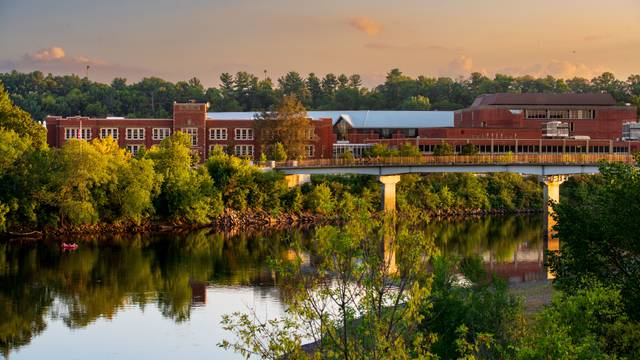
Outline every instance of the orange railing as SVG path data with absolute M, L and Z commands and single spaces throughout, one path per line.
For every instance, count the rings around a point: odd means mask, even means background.
M 635 164 L 633 156 L 626 154 L 513 154 L 507 153 L 503 154 L 456 155 L 440 156 L 428 155 L 412 157 L 370 157 L 350 159 L 317 159 L 275 162 L 275 167 L 279 168 L 300 167 L 308 167 L 367 166 L 401 166 L 424 165 L 454 165 L 458 164 L 465 165 L 498 164 L 541 164 L 550 165 L 554 164 L 561 165 L 569 164 L 590 165 L 597 164 L 601 161 L 630 163 Z M 274 163 L 260 164 L 268 167 Z

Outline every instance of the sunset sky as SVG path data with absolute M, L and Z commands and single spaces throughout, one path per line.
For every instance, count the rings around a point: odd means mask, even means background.
M 397 67 L 409 75 L 461 76 L 477 70 L 491 76 L 497 72 L 515 75 L 552 75 L 565 78 L 581 76 L 590 78 L 608 70 L 625 79 L 630 73 L 640 73 L 640 0 L 543 0 L 531 1 L 495 0 L 476 1 L 388 0 L 324 0 L 320 1 L 288 0 L 101 0 L 0 0 L 0 71 L 18 70 L 84 74 L 86 65 L 90 64 L 90 79 L 107 82 L 117 75 L 134 81 L 146 76 L 158 76 L 173 81 L 197 77 L 206 85 L 215 85 L 221 72 L 249 71 L 262 77 L 265 69 L 273 80 L 289 70 L 322 75 L 328 73 L 360 73 L 368 87 L 381 82 L 389 69 Z

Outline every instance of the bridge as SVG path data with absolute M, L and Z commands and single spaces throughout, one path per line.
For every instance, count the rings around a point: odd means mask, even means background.
M 526 175 L 537 175 L 543 185 L 545 219 L 552 221 L 550 215 L 552 210 L 548 205 L 550 200 L 559 201 L 559 186 L 569 176 L 579 174 L 593 174 L 599 172 L 599 164 L 604 161 L 611 162 L 621 162 L 635 164 L 634 157 L 628 154 L 595 153 L 561 154 L 506 154 L 455 155 L 443 156 L 428 155 L 412 157 L 388 157 L 345 159 L 321 159 L 279 162 L 271 162 L 270 167 L 287 175 L 287 180 L 290 186 L 299 185 L 310 175 L 349 174 L 357 174 L 377 176 L 382 188 L 382 211 L 395 212 L 395 189 L 403 174 L 418 173 L 444 173 L 448 172 L 479 173 L 508 172 Z M 547 223 L 548 228 L 553 224 Z

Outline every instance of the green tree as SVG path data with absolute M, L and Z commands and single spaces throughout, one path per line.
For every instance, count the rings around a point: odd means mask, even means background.
M 584 192 L 573 198 L 571 202 L 562 201 L 554 206 L 558 235 L 562 240 L 560 244 L 560 252 L 551 254 L 549 262 L 556 275 L 555 283 L 569 294 L 588 285 L 588 280 L 595 279 L 604 284 L 619 287 L 629 315 L 636 320 L 640 319 L 640 309 L 636 306 L 640 299 L 640 269 L 636 264 L 640 257 L 639 224 L 631 220 L 640 209 L 640 173 L 636 167 L 617 163 L 610 163 L 600 166 L 602 181 L 595 182 Z
M 445 156 L 452 155 L 454 154 L 453 147 L 451 144 L 447 143 L 443 143 L 435 146 L 433 153 L 433 155 L 438 156 Z
M 276 161 L 286 161 L 287 159 L 287 153 L 282 143 L 278 142 L 273 146 L 271 157 L 271 158 Z
M 54 185 L 57 190 L 57 194 L 62 220 L 66 219 L 75 224 L 94 223 L 99 220 L 98 202 L 102 197 L 93 197 L 94 193 L 103 186 L 113 181 L 115 177 L 108 167 L 108 159 L 91 144 L 83 140 L 73 140 L 66 141 L 60 151 L 56 153 L 56 166 L 60 171 L 56 174 L 57 184 Z
M 307 142 L 307 132 L 313 126 L 307 118 L 306 110 L 300 101 L 294 96 L 284 96 L 280 105 L 273 111 L 267 111 L 262 113 L 257 117 L 254 125 L 264 146 L 281 144 L 287 152 L 287 158 L 294 159 L 304 158 L 305 154 L 305 146 Z
M 418 147 L 410 143 L 403 143 L 402 145 L 401 143 L 399 150 L 399 154 L 400 156 L 413 157 L 418 157 L 422 156 L 422 154 L 418 148 Z
M 326 184 L 322 183 L 315 186 L 311 192 L 306 195 L 305 204 L 306 209 L 314 212 L 319 214 L 326 215 L 330 214 L 335 208 L 335 202 L 330 188 Z
M 429 99 L 427 97 L 420 95 L 410 97 L 403 102 L 400 107 L 401 110 L 406 110 L 419 111 L 430 110 L 431 106 Z
M 13 104 L 9 97 L 9 95 L 2 84 L 0 82 L 0 128 L 3 128 L 7 130 L 12 130 L 21 137 L 28 137 L 34 146 L 38 148 L 46 147 L 46 130 L 42 125 L 35 122 L 28 113 Z
M 429 295 L 429 275 L 423 272 L 434 250 L 433 242 L 419 233 L 412 233 L 402 230 L 396 233 L 389 224 L 373 221 L 366 212 L 355 212 L 347 226 L 340 228 L 328 226 L 317 229 L 315 238 L 317 263 L 311 271 L 302 271 L 299 261 L 277 263 L 277 268 L 287 286 L 288 317 L 262 322 L 247 314 L 236 313 L 223 317 L 223 327 L 234 334 L 238 340 L 234 342 L 224 341 L 218 345 L 247 357 L 251 355 L 269 359 L 292 358 L 296 359 L 325 358 L 345 359 L 360 358 L 378 359 L 399 358 L 428 358 L 430 342 L 436 336 L 415 331 L 421 318 L 420 307 Z M 300 347 L 304 338 L 314 341 L 315 355 L 304 353 Z
M 591 284 L 587 288 L 578 290 L 572 295 L 561 293 L 554 297 L 552 304 L 537 315 L 537 319 L 528 335 L 517 349 L 517 359 L 603 359 L 618 358 L 631 359 L 640 357 L 640 324 L 630 319 L 626 313 L 623 298 L 619 290 L 608 288 L 595 284 Z
M 476 145 L 472 143 L 468 143 L 464 145 L 463 145 L 461 149 L 461 154 L 464 155 L 474 155 L 478 154 L 478 149 Z
M 433 259 L 434 275 L 431 296 L 423 306 L 424 317 L 419 328 L 427 334 L 431 333 L 439 334 L 431 350 L 442 359 L 463 359 L 466 352 L 455 345 L 461 341 L 472 344 L 476 339 L 489 335 L 491 339 L 491 346 L 483 346 L 472 350 L 471 354 L 480 358 L 514 358 L 513 345 L 521 339 L 525 324 L 521 301 L 509 293 L 507 284 L 503 279 L 487 277 L 479 256 L 461 259 L 453 259 L 438 255 Z M 460 333 L 460 327 L 465 327 L 466 331 Z M 460 275 L 465 277 L 461 286 Z
M 388 145 L 383 143 L 376 143 L 370 148 L 365 151 L 364 155 L 368 157 L 385 157 L 398 156 L 399 152 L 394 149 L 390 149 Z
M 211 177 L 205 167 L 192 168 L 193 161 L 190 148 L 191 144 L 190 136 L 181 132 L 176 132 L 161 142 L 159 146 L 153 147 L 147 152 L 146 156 L 153 161 L 156 172 L 162 176 L 161 191 L 155 202 L 155 209 L 163 215 L 175 221 L 199 224 L 207 224 L 213 216 L 222 212 L 222 201 L 219 193 L 215 191 Z

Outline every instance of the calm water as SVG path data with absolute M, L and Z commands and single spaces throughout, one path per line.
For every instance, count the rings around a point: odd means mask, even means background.
M 77 252 L 61 253 L 55 243 L 0 244 L 0 347 L 5 358 L 16 359 L 176 359 L 238 359 L 239 355 L 217 348 L 216 344 L 224 338 L 230 339 L 230 334 L 221 329 L 219 324 L 222 314 L 253 309 L 263 317 L 277 317 L 284 311 L 276 278 L 266 265 L 266 259 L 290 256 L 290 244 L 294 241 L 308 243 L 313 231 L 285 232 L 266 234 L 225 234 L 204 230 L 191 233 L 148 236 L 134 236 L 96 240 L 83 243 Z M 481 220 L 432 223 L 423 230 L 434 236 L 442 251 L 449 254 L 482 255 L 486 267 L 514 282 L 544 279 L 542 222 L 539 216 L 526 217 L 490 218 Z

